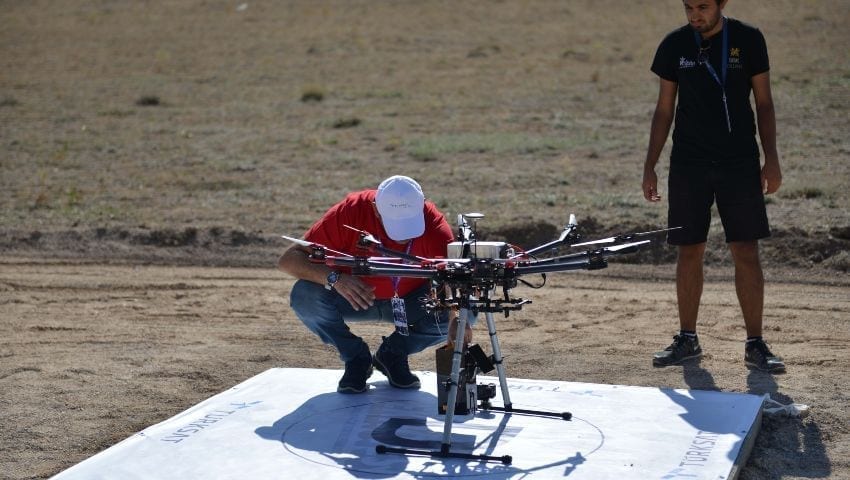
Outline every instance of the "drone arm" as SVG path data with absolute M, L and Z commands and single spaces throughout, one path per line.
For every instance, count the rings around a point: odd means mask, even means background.
M 561 256 L 555 257 L 546 258 L 534 261 L 530 264 L 534 265 L 561 264 L 580 263 L 586 260 L 587 256 L 590 251 L 583 252 L 579 252 Z
M 568 242 L 576 241 L 579 237 L 575 216 L 571 214 L 569 223 L 566 226 L 558 239 L 531 249 L 526 251 L 524 255 L 532 256 L 538 253 L 553 249 Z
M 585 269 L 590 270 L 603 268 L 607 267 L 607 258 L 612 256 L 637 252 L 640 246 L 650 243 L 649 239 L 644 241 L 636 242 L 627 244 L 593 250 L 547 259 L 517 266 L 516 271 L 518 275 L 576 270 Z
M 523 253 L 527 256 L 532 256 L 537 253 L 551 249 L 556 248 L 563 243 L 563 239 L 559 239 L 533 248 Z
M 385 255 L 399 258 L 415 262 L 419 262 L 428 261 L 425 258 L 410 254 L 409 253 L 396 251 L 385 247 L 381 244 L 375 246 L 376 250 Z
M 542 273 L 563 272 L 577 270 L 586 270 L 604 268 L 608 265 L 603 258 L 599 256 L 596 260 L 587 253 L 582 253 L 580 258 L 572 259 L 568 261 L 539 263 L 537 262 L 527 265 L 518 266 L 515 268 L 517 275 L 522 275 Z
M 436 279 L 440 273 L 434 269 L 406 268 L 403 266 L 394 267 L 382 266 L 372 266 L 364 265 L 362 270 L 354 270 L 353 274 L 357 275 L 380 276 L 402 277 L 411 278 L 423 278 Z
M 417 265 L 398 264 L 390 262 L 379 261 L 366 257 L 327 257 L 324 262 L 330 266 L 346 267 L 351 269 L 351 274 L 357 276 L 378 276 L 397 277 L 420 278 L 436 278 L 438 271 L 432 268 L 427 268 Z

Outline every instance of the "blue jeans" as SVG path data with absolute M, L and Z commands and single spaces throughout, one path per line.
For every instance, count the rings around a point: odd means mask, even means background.
M 347 362 L 356 358 L 368 351 L 368 347 L 362 339 L 351 332 L 346 322 L 369 321 L 382 321 L 393 325 L 393 320 L 390 300 L 377 300 L 368 310 L 354 310 L 348 301 L 335 291 L 325 289 L 323 285 L 299 279 L 293 286 L 290 296 L 290 303 L 295 313 L 308 329 L 317 335 L 324 343 L 336 346 L 342 361 Z M 448 330 L 448 312 L 429 313 L 424 309 L 420 299 L 428 295 L 430 288 L 427 282 L 423 287 L 404 297 L 410 336 L 404 336 L 395 331 L 384 339 L 384 347 L 397 354 L 408 355 L 419 352 L 435 344 L 445 341 Z

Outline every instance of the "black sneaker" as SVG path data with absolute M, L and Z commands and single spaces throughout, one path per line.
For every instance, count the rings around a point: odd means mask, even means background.
M 785 372 L 785 365 L 781 358 L 774 355 L 770 350 L 766 343 L 762 340 L 757 340 L 746 343 L 745 352 L 745 362 L 748 367 L 772 373 L 780 373 Z
M 657 367 L 661 367 L 679 364 L 687 360 L 695 358 L 699 358 L 702 354 L 698 339 L 695 337 L 689 337 L 685 335 L 675 335 L 673 343 L 663 351 L 655 353 L 653 357 L 653 366 Z
M 371 362 L 371 354 L 364 357 L 358 357 L 346 363 L 345 368 L 345 372 L 338 385 L 337 392 L 345 394 L 353 394 L 362 393 L 368 390 L 367 379 L 373 374 L 373 368 Z
M 382 344 L 374 356 L 372 363 L 376 368 L 388 378 L 390 385 L 397 388 L 408 389 L 416 389 L 420 388 L 420 381 L 418 377 L 411 373 L 408 362 L 408 356 L 392 352 Z

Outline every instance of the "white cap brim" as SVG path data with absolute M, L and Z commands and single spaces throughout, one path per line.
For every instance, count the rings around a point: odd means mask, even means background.
M 382 218 L 383 225 L 387 234 L 392 240 L 401 241 L 416 238 L 423 235 L 425 229 L 424 212 L 417 216 L 413 216 L 406 218 L 398 218 L 390 220 Z

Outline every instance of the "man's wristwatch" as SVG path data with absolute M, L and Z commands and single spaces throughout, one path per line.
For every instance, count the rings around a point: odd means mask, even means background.
M 340 275 L 338 271 L 334 271 L 329 272 L 331 273 L 327 276 L 326 282 L 325 289 L 329 290 L 333 290 L 335 284 L 338 280 Z

